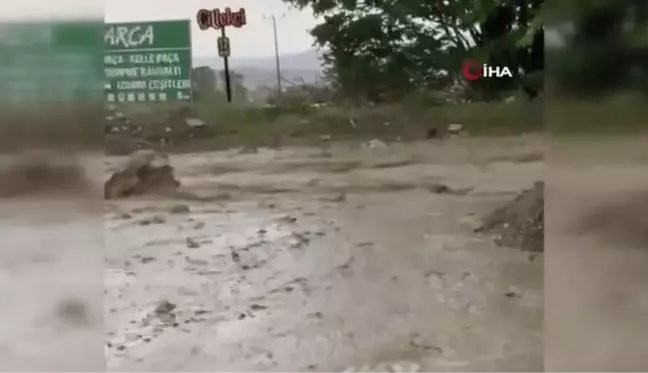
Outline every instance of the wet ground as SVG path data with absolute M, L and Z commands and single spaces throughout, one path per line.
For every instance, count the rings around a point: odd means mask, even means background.
M 648 346 L 645 342 L 648 331 L 646 316 L 648 312 L 648 224 L 648 175 L 645 171 L 648 163 L 648 136 L 637 136 L 630 138 L 588 139 L 576 142 L 555 143 L 552 147 L 547 182 L 546 219 L 547 223 L 545 273 L 545 366 L 548 371 L 598 371 L 602 372 L 623 371 L 642 372 L 648 370 Z
M 496 247 L 490 238 L 471 232 L 475 218 L 489 212 L 542 178 L 542 138 L 520 137 L 507 139 L 461 139 L 413 144 L 391 144 L 386 148 L 363 148 L 353 145 L 336 145 L 326 149 L 298 148 L 249 153 L 237 151 L 176 155 L 171 159 L 184 191 L 176 198 L 139 198 L 106 202 L 106 352 L 109 371 L 339 371 L 346 370 L 401 371 L 543 371 L 543 258 L 514 249 Z M 107 161 L 107 173 L 120 158 Z

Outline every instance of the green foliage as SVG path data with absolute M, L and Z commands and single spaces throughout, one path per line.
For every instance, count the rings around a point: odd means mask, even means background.
M 194 98 L 195 101 L 212 104 L 221 102 L 227 104 L 225 81 L 225 74 L 223 70 L 217 72 L 206 66 L 194 68 L 192 74 L 192 83 Z M 232 102 L 238 104 L 245 104 L 249 103 L 248 90 L 244 84 L 244 75 L 238 73 L 234 71 L 230 71 L 230 81 L 232 93 Z
M 230 69 L 230 82 L 232 94 L 232 101 L 239 103 L 248 103 L 248 91 L 244 84 L 245 76 Z M 220 69 L 219 74 L 220 80 L 222 83 L 220 88 L 222 92 L 225 92 L 225 71 Z
M 544 45 L 539 40 L 543 38 L 541 11 L 545 0 L 362 0 L 283 0 L 300 8 L 310 7 L 316 15 L 324 20 L 311 31 L 317 43 L 325 52 L 327 78 L 335 88 L 351 98 L 378 102 L 399 100 L 410 93 L 424 89 L 435 90 L 459 80 L 462 62 L 467 59 L 475 59 L 495 65 L 504 65 L 523 74 L 544 69 L 542 52 Z M 471 88 L 480 92 L 485 99 L 498 98 L 498 92 L 509 91 L 525 81 L 517 78 L 476 84 Z
M 560 24 L 568 21 L 573 31 L 563 34 L 564 46 L 553 53 L 552 59 L 557 61 L 552 70 L 552 79 L 555 83 L 555 91 L 559 94 L 584 98 L 602 97 L 631 87 L 648 93 L 648 2 L 635 0 L 599 0 L 593 1 L 569 0 L 562 3 L 547 16 L 549 22 Z
M 212 97 L 216 94 L 217 84 L 216 72 L 207 66 L 202 66 L 192 69 L 192 85 L 194 100 L 204 100 Z
M 369 106 L 345 105 L 333 105 L 314 108 L 306 106 L 240 107 L 230 105 L 219 107 L 211 105 L 197 105 L 193 109 L 210 127 L 209 147 L 228 148 L 241 145 L 260 146 L 272 146 L 276 139 L 280 137 L 282 145 L 305 145 L 321 144 L 323 136 L 330 137 L 334 140 L 364 141 L 376 138 L 391 142 L 397 139 L 404 141 L 424 139 L 429 128 L 437 128 L 443 132 L 450 123 L 461 123 L 471 135 L 495 135 L 529 133 L 541 131 L 543 123 L 541 114 L 543 109 L 541 104 L 523 102 L 509 103 L 476 103 L 461 105 L 427 105 L 421 97 L 412 97 L 408 102 L 400 104 L 388 104 Z

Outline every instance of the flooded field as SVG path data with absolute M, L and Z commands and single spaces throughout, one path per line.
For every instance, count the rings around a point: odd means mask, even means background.
M 495 246 L 491 237 L 473 232 L 475 221 L 542 178 L 543 140 L 532 136 L 494 139 L 461 139 L 372 147 L 338 144 L 326 149 L 309 148 L 261 149 L 255 152 L 232 151 L 175 155 L 170 158 L 182 187 L 176 198 L 140 197 L 106 202 L 105 316 L 107 364 L 110 371 L 346 371 L 543 371 L 543 255 Z M 106 176 L 121 159 L 116 156 L 106 161 Z

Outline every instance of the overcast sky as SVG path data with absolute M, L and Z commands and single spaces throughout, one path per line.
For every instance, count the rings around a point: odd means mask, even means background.
M 123 0 L 105 0 L 104 16 L 107 22 L 125 22 L 145 20 L 192 19 L 192 42 L 195 56 L 217 56 L 216 38 L 221 34 L 217 30 L 200 31 L 194 19 L 198 10 L 202 8 L 209 9 L 230 7 L 235 11 L 242 7 L 246 9 L 248 24 L 240 29 L 228 28 L 228 34 L 230 38 L 233 57 L 249 57 L 274 56 L 274 50 L 272 24 L 270 20 L 264 20 L 263 15 L 274 14 L 278 17 L 285 13 L 285 18 L 277 18 L 280 54 L 295 53 L 305 51 L 311 47 L 313 39 L 307 31 L 315 26 L 316 21 L 311 12 L 291 9 L 280 0 Z M 49 0 L 55 2 L 61 0 Z
M 263 20 L 263 15 L 274 14 L 278 17 L 285 13 L 285 18 L 278 20 L 279 48 L 281 54 L 296 53 L 308 50 L 314 42 L 308 31 L 315 26 L 316 21 L 311 12 L 291 9 L 280 0 L 106 0 L 0 0 L 0 20 L 69 18 L 82 17 L 100 18 L 103 12 L 106 22 L 126 22 L 173 19 L 192 19 L 192 35 L 194 55 L 202 57 L 217 56 L 216 39 L 219 35 L 217 30 L 200 31 L 195 21 L 196 12 L 202 8 L 209 9 L 230 7 L 234 10 L 242 7 L 246 9 L 248 24 L 240 29 L 228 28 L 233 57 L 258 57 L 274 55 L 273 34 L 271 20 Z

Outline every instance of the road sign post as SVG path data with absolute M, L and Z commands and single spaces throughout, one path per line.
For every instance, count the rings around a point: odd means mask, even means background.
M 191 101 L 193 91 L 191 77 L 192 65 L 190 20 L 178 20 L 176 21 L 163 21 L 107 24 L 104 33 L 104 45 L 105 49 L 104 64 L 107 81 L 105 86 L 106 100 L 110 103 L 132 103 L 180 101 Z
M 220 29 L 221 35 L 217 41 L 219 56 L 223 58 L 224 74 L 227 98 L 228 102 L 232 103 L 232 98 L 231 81 L 229 67 L 229 58 L 231 54 L 230 40 L 226 35 L 225 27 L 232 26 L 239 28 L 246 24 L 246 12 L 244 8 L 240 8 L 238 12 L 234 12 L 228 7 L 222 12 L 218 9 L 209 10 L 205 9 L 200 9 L 197 13 L 196 19 L 201 30 L 207 30 L 211 28 Z
M 227 101 L 231 103 L 232 101 L 232 97 L 231 80 L 229 68 L 229 57 L 231 52 L 230 50 L 229 39 L 226 35 L 225 29 L 223 26 L 221 29 L 221 37 L 218 38 L 218 43 L 219 55 L 223 58 L 224 68 L 224 76 L 225 80 Z

